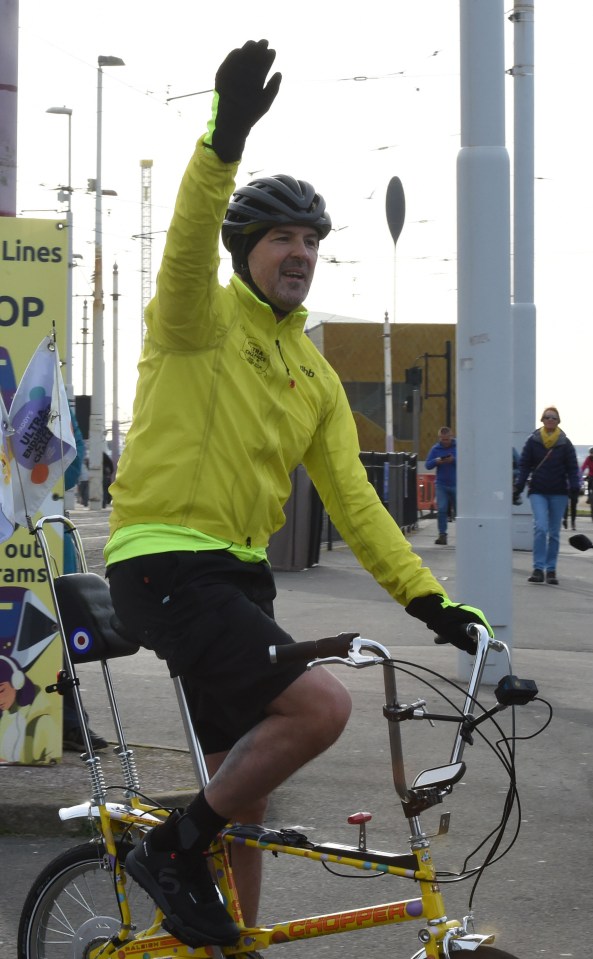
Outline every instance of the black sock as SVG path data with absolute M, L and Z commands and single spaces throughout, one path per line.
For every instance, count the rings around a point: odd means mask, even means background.
M 206 850 L 216 835 L 228 822 L 227 818 L 216 813 L 209 804 L 205 796 L 203 789 L 185 810 L 186 814 L 196 826 L 199 834 L 194 847 L 199 850 Z

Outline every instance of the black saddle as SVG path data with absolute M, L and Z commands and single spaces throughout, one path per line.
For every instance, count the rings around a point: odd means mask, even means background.
M 117 618 L 112 604 L 108 582 L 96 573 L 71 573 L 56 577 L 53 581 L 58 608 L 71 658 L 74 663 L 89 662 L 121 657 L 136 653 L 140 645 L 125 632 L 124 628 Z

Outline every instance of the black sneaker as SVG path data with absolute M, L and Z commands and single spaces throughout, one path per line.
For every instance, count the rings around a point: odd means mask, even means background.
M 195 948 L 204 944 L 221 945 L 230 945 L 236 942 L 240 934 L 239 929 L 221 902 L 217 889 L 212 880 L 206 859 L 202 852 L 172 849 L 155 849 L 153 842 L 154 833 L 164 830 L 170 831 L 172 844 L 179 844 L 175 836 L 175 827 L 182 817 L 176 810 L 165 823 L 152 829 L 126 857 L 125 868 L 129 875 L 148 893 L 165 915 L 163 927 L 186 944 Z M 162 839 L 162 832 L 159 838 L 159 846 Z
M 79 752 L 84 752 L 86 748 L 82 737 L 81 728 L 77 727 L 64 731 L 63 736 L 63 749 L 67 751 Z M 95 733 L 92 729 L 88 729 L 89 735 L 94 751 L 100 751 L 106 749 L 109 744 L 103 737 Z
M 543 570 L 539 569 L 534 569 L 531 576 L 527 579 L 529 583 L 542 584 L 544 583 L 544 574 Z
M 559 582 L 557 578 L 555 570 L 548 570 L 546 574 L 546 583 L 550 585 L 558 585 Z
M 435 541 L 435 545 L 447 545 L 447 534 L 439 534 L 439 535 Z

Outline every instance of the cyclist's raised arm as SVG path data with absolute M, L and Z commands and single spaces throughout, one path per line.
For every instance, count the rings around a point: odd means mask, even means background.
M 207 346 L 216 341 L 225 325 L 220 299 L 221 288 L 218 281 L 220 228 L 235 184 L 235 176 L 250 129 L 269 109 L 278 91 L 281 78 L 277 73 L 267 82 L 267 75 L 275 57 L 266 40 L 250 41 L 228 54 L 216 73 L 212 115 L 207 131 L 199 140 L 181 182 L 159 272 L 155 297 L 146 310 L 147 330 L 157 343 L 170 349 L 193 349 Z

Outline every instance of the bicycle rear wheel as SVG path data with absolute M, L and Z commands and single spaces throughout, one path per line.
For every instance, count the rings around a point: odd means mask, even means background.
M 120 929 L 120 918 L 112 872 L 106 865 L 104 843 L 85 843 L 68 850 L 54 859 L 40 874 L 30 890 L 22 910 L 17 939 L 17 959 L 85 959 L 90 945 L 106 941 Z M 152 922 L 156 908 L 154 903 L 137 884 L 128 877 L 126 889 L 135 929 L 147 928 Z M 133 847 L 129 844 L 123 844 L 118 851 L 121 862 Z

